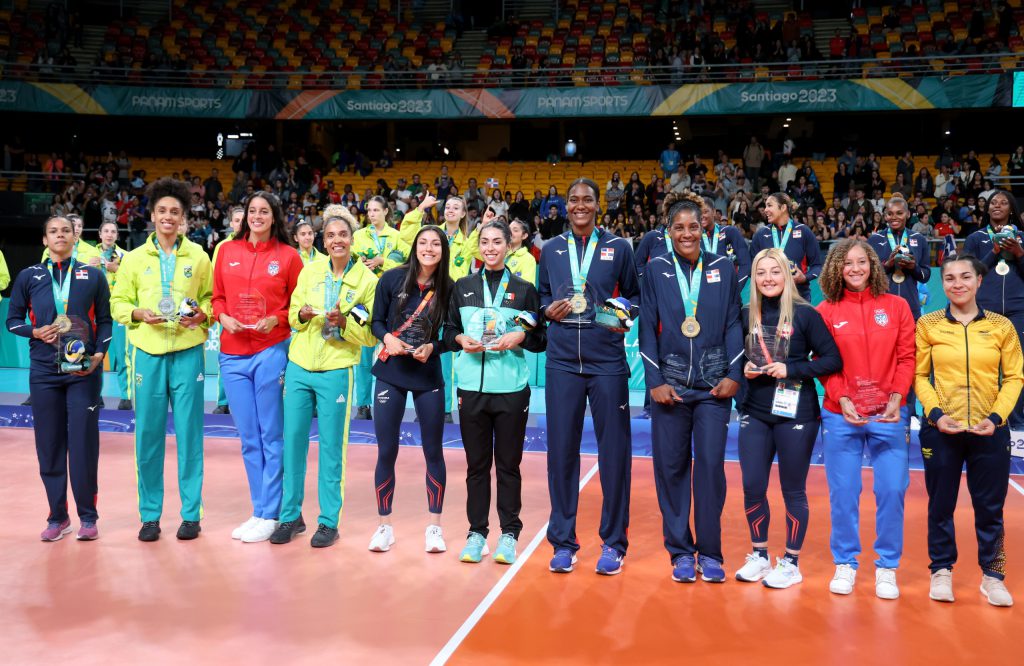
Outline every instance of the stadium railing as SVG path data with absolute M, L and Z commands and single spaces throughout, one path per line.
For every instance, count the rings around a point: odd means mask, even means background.
M 529 69 L 496 69 L 450 72 L 360 70 L 312 71 L 280 71 L 144 69 L 97 66 L 86 72 L 46 65 L 0 62 L 0 79 L 60 82 L 77 84 L 154 85 L 213 88 L 294 89 L 356 87 L 366 89 L 432 88 L 497 86 L 515 88 L 559 85 L 578 86 L 761 82 L 772 81 L 939 76 L 943 77 L 973 74 L 997 74 L 1022 69 L 1020 54 L 1006 52 L 993 54 L 855 59 L 772 63 L 709 64 L 678 69 L 671 66 L 629 65 L 606 66 L 540 67 Z

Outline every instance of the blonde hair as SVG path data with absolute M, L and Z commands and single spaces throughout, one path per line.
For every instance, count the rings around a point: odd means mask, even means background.
M 762 260 L 774 260 L 782 270 L 784 285 L 780 300 L 780 313 L 776 329 L 783 335 L 791 335 L 793 330 L 793 322 L 795 306 L 807 303 L 799 294 L 790 269 L 790 261 L 781 249 L 775 248 L 766 248 L 757 253 L 752 262 L 751 269 L 751 277 L 753 283 L 758 265 Z M 749 329 L 752 333 L 761 329 L 762 296 L 755 283 L 750 289 L 749 300 Z

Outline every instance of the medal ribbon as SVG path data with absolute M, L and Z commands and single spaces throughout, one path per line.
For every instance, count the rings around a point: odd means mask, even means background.
M 675 268 L 676 276 L 684 307 L 684 311 L 687 318 L 695 317 L 697 309 L 699 295 L 701 288 L 701 280 L 703 261 L 703 253 L 700 254 L 698 261 L 689 279 L 689 284 L 684 277 L 681 266 L 675 253 L 673 251 L 672 256 Z
M 351 257 L 341 277 L 335 280 L 333 270 L 333 263 L 329 264 L 324 283 L 325 287 L 324 306 L 325 313 L 334 308 L 338 300 L 344 279 L 353 265 L 354 261 Z
M 176 253 L 178 245 L 176 240 L 171 252 L 166 253 L 155 237 L 153 241 L 159 251 L 162 293 L 166 297 L 171 296 L 173 282 L 176 265 Z
M 50 276 L 52 290 L 55 306 L 59 314 L 67 315 L 68 304 L 71 282 L 71 272 L 73 269 L 73 258 L 68 266 L 68 273 L 59 283 L 53 272 L 53 263 L 51 259 L 47 259 L 47 269 Z
M 598 242 L 598 235 L 596 226 L 590 236 L 583 246 L 583 254 L 582 265 L 577 255 L 574 235 L 570 232 L 567 239 L 569 251 L 570 268 L 573 282 L 574 293 L 582 293 L 585 287 L 587 275 L 593 260 Z
M 773 247 L 780 249 L 784 252 L 790 238 L 791 233 L 794 227 L 792 220 L 790 220 L 786 226 L 785 232 L 780 243 L 778 232 L 778 228 L 774 225 L 772 225 L 772 230 Z
M 506 293 L 510 278 L 510 274 L 507 268 L 503 272 L 497 291 L 492 298 L 486 276 L 484 271 L 481 271 L 483 286 L 483 297 L 484 307 L 490 309 L 495 308 L 495 302 L 499 308 Z
M 895 250 L 898 245 L 903 245 L 903 241 L 907 239 L 907 234 L 906 229 L 903 230 L 899 239 L 895 238 L 891 230 L 892 229 L 887 229 L 886 234 L 890 250 Z
M 713 233 L 713 242 L 708 239 L 706 234 L 702 232 L 702 244 L 704 251 L 714 254 L 718 254 L 719 234 L 720 229 L 718 224 L 715 223 Z
M 299 253 L 304 265 L 307 265 L 312 262 L 314 256 L 315 250 L 311 248 L 308 253 L 300 248 Z
M 386 237 L 379 236 L 377 230 L 371 224 L 369 231 L 373 241 L 377 256 L 383 256 L 386 245 L 387 244 Z

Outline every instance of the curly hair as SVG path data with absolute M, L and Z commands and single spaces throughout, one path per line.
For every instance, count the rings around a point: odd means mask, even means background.
M 183 215 L 189 211 L 191 203 L 191 193 L 187 184 L 183 182 L 169 177 L 164 177 L 153 182 L 146 188 L 146 196 L 149 202 L 148 206 L 152 210 L 153 206 L 161 199 L 167 197 L 171 197 L 177 200 L 181 205 Z
M 671 226 L 672 220 L 681 210 L 693 210 L 698 223 L 702 218 L 702 209 L 703 201 L 702 197 L 689 191 L 683 192 L 671 192 L 667 194 L 663 201 L 661 209 L 661 218 L 666 227 Z
M 823 294 L 826 300 L 832 303 L 837 303 L 843 298 L 845 283 L 843 276 L 843 268 L 849 251 L 855 247 L 861 248 L 867 256 L 870 264 L 868 287 L 873 297 L 879 297 L 888 292 L 888 280 L 879 257 L 873 248 L 865 241 L 851 238 L 847 238 L 835 244 L 830 250 L 825 260 L 822 272 L 818 279 Z

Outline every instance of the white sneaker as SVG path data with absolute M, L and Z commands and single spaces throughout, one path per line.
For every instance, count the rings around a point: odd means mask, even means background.
M 830 583 L 829 588 L 832 593 L 846 595 L 851 594 L 853 590 L 856 576 L 856 569 L 848 564 L 841 564 L 836 567 L 834 577 Z
M 442 528 L 438 525 L 429 525 L 426 530 L 425 535 L 425 550 L 429 553 L 438 553 L 446 551 L 446 547 L 442 533 Z
M 776 567 L 769 572 L 764 578 L 762 582 L 764 586 L 775 589 L 785 589 L 801 582 L 802 582 L 802 575 L 798 567 L 785 557 L 777 559 Z
M 745 582 L 756 582 L 762 580 L 771 570 L 771 564 L 769 559 L 761 556 L 755 552 L 747 555 L 745 564 L 736 572 L 735 576 L 737 580 Z
M 257 518 L 256 523 L 241 535 L 241 541 L 244 543 L 255 543 L 268 540 L 275 530 L 277 526 L 277 521 L 270 519 L 263 519 Z
M 999 607 L 1009 607 L 1013 605 L 1013 600 L 1003 581 L 991 576 L 983 575 L 980 590 L 990 604 Z
M 931 573 L 929 597 L 933 600 L 944 602 L 953 602 L 954 598 L 952 582 L 952 571 L 949 569 L 941 569 Z
M 892 568 L 882 568 L 876 568 L 876 596 L 881 599 L 892 600 L 898 599 L 900 595 L 896 580 L 896 570 Z
M 256 524 L 260 519 L 255 516 L 252 516 L 232 531 L 231 535 L 232 539 L 241 539 L 242 535 Z
M 383 524 L 378 527 L 371 539 L 368 549 L 374 552 L 387 552 L 395 542 L 393 526 L 389 524 Z

